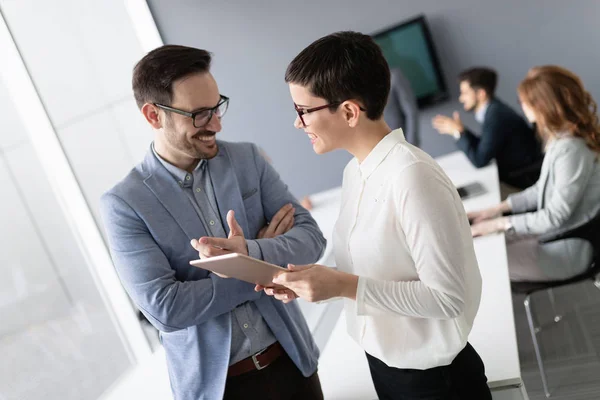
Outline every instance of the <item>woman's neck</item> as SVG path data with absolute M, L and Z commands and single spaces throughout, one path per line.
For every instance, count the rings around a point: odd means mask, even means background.
M 368 121 L 364 122 L 363 126 L 355 128 L 350 141 L 346 147 L 346 150 L 354 156 L 358 160 L 359 164 L 363 162 L 381 140 L 391 132 L 391 128 L 387 125 L 383 119 L 375 121 Z

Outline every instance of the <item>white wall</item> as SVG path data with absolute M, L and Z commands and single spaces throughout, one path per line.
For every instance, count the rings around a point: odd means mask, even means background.
M 99 223 L 98 205 L 101 194 L 115 184 L 143 157 L 153 137 L 151 130 L 147 127 L 135 104 L 131 90 L 131 74 L 134 64 L 144 55 L 122 0 L 57 0 L 50 2 L 35 0 L 2 0 L 0 4 L 2 11 L 26 64 L 92 211 Z
M 136 162 L 142 158 L 153 136 L 136 108 L 130 88 L 131 72 L 134 64 L 143 54 L 123 2 L 119 0 L 90 1 L 60 0 L 49 2 L 37 0 L 0 0 L 1 10 L 52 122 L 91 209 L 99 223 L 98 203 L 101 194 L 121 179 Z M 15 242 L 7 247 L 7 265 L 17 263 L 32 285 L 41 281 L 50 293 L 59 283 L 44 274 L 51 273 L 45 258 L 61 273 L 75 298 L 100 299 L 90 289 L 93 285 L 83 259 L 42 171 L 11 101 L 4 88 L 0 86 L 0 103 L 3 127 L 0 131 L 0 171 L 6 192 L 2 202 L 7 225 L 19 231 L 2 229 L 3 244 Z M 14 272 L 19 276 L 3 281 L 3 293 L 12 295 L 16 287 L 10 282 L 21 279 L 20 272 Z M 34 238 L 38 234 L 43 235 L 42 246 L 23 241 L 24 236 Z M 8 324 L 2 328 L 10 329 Z
M 223 93 L 231 96 L 231 108 L 224 120 L 223 139 L 256 141 L 271 157 L 279 171 L 297 195 L 323 190 L 340 184 L 342 168 L 349 157 L 340 152 L 316 157 L 303 133 L 291 127 L 295 114 L 283 77 L 287 65 L 300 50 L 319 37 L 340 30 L 355 30 L 371 33 L 421 13 L 426 14 L 453 99 L 457 96 L 456 74 L 463 69 L 479 64 L 494 66 L 500 74 L 498 95 L 517 108 L 515 87 L 531 66 L 546 63 L 562 64 L 580 74 L 594 96 L 600 100 L 600 82 L 597 71 L 600 64 L 598 17 L 600 13 L 600 2 L 596 0 L 580 0 L 573 2 L 558 0 L 504 0 L 500 1 L 462 0 L 380 0 L 358 1 L 330 0 L 277 1 L 259 0 L 196 1 L 182 0 L 148 0 L 165 43 L 174 43 L 206 48 L 214 53 L 215 61 L 213 71 Z M 421 114 L 422 147 L 435 157 L 455 149 L 453 139 L 438 136 L 431 127 L 430 120 L 437 112 L 450 113 L 460 105 L 453 101 L 425 111 Z M 475 125 L 472 118 L 465 118 L 465 122 Z
M 9 96 L 6 81 L 0 80 L 0 229 L 0 334 L 0 354 L 6 355 L 0 362 L 0 398 L 37 399 L 71 399 L 96 398 L 131 366 L 130 348 L 121 335 L 122 330 L 100 295 L 107 288 L 99 288 L 92 277 L 89 248 L 82 248 L 48 181 L 47 171 L 38 158 L 14 99 Z M 101 194 L 122 178 L 145 153 L 153 137 L 134 104 L 130 87 L 131 69 L 143 53 L 122 0 L 60 0 L 49 2 L 41 0 L 0 0 L 0 10 L 16 44 L 93 214 L 98 218 L 98 202 Z M 8 61 L 4 46 L 0 46 L 0 59 Z M 41 117 L 32 113 L 31 118 Z

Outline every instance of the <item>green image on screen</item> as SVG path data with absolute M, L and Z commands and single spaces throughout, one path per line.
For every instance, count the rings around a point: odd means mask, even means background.
M 412 24 L 380 34 L 374 37 L 375 42 L 380 46 L 387 61 L 391 69 L 395 68 L 399 68 L 410 83 L 415 95 L 419 98 L 429 95 L 438 93 L 441 89 L 438 84 L 435 68 L 421 24 Z

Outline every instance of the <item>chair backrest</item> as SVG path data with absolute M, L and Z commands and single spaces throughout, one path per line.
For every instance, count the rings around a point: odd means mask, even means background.
M 593 259 L 596 263 L 599 261 L 600 253 L 600 211 L 596 216 L 587 222 L 571 230 L 572 234 L 570 236 L 574 238 L 580 238 L 586 240 L 592 244 L 593 250 Z
M 595 261 L 598 262 L 600 258 L 600 211 L 594 218 L 590 220 L 586 223 L 581 226 L 575 237 L 578 237 L 586 240 L 592 244 L 594 256 L 593 256 Z
M 573 238 L 579 238 L 590 242 L 593 248 L 593 259 L 596 263 L 600 262 L 600 212 L 594 217 L 586 222 L 566 230 L 555 232 L 540 236 L 539 241 L 541 243 L 548 243 L 556 241 Z

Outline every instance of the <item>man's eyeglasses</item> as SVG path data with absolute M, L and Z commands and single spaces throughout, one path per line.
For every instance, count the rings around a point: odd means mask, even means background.
M 318 111 L 327 108 L 332 107 L 336 107 L 343 103 L 344 102 L 335 102 L 316 107 L 310 108 L 305 109 L 300 107 L 296 104 L 294 102 L 294 106 L 297 113 L 304 127 L 308 126 L 307 125 L 304 120 L 303 115 Z M 359 107 L 361 111 L 367 111 L 363 107 Z
M 209 124 L 214 115 L 221 119 L 228 109 L 229 98 L 223 95 L 220 95 L 220 101 L 215 107 L 202 109 L 194 112 L 190 112 L 178 109 L 158 103 L 154 103 L 155 106 L 164 110 L 186 116 L 192 118 L 194 128 L 202 128 Z

